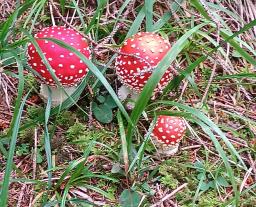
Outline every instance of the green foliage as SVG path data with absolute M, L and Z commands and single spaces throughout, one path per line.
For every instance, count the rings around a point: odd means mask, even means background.
M 25 145 L 24 143 L 22 144 L 17 146 L 16 149 L 16 155 L 19 156 L 26 155 L 30 154 L 29 144 L 26 143 Z
M 25 91 L 28 92 L 32 87 L 35 92 L 38 91 L 39 91 L 40 87 L 38 83 L 38 81 L 32 73 L 28 73 L 24 76 L 24 80 L 26 85 Z
M 140 201 L 140 194 L 139 196 L 138 192 L 126 189 L 121 193 L 120 198 L 120 203 L 122 207 L 137 207 L 139 205 Z
M 204 192 L 210 189 L 218 189 L 221 187 L 226 187 L 230 186 L 230 185 L 224 176 L 221 175 L 219 171 L 220 169 L 216 169 L 216 170 L 209 168 L 211 169 L 207 169 L 207 165 L 206 167 L 202 162 L 198 161 L 194 163 L 194 167 L 197 171 L 197 178 L 200 183 L 199 189 Z
M 200 207 L 218 207 L 222 206 L 223 202 L 219 199 L 217 193 L 213 191 L 209 191 L 209 192 L 202 195 L 200 197 L 197 202 L 196 202 L 196 206 Z M 182 205 L 182 207 L 191 207 L 195 206 L 195 205 L 191 204 L 186 204 L 188 205 Z
M 27 114 L 28 118 L 32 120 L 38 117 L 38 114 L 43 114 L 45 110 L 44 109 L 43 107 L 39 106 L 28 106 L 26 112 L 27 110 Z
M 65 111 L 58 113 L 55 120 L 55 124 L 65 128 L 67 128 L 74 125 L 77 118 L 76 119 L 76 114 L 70 111 Z
M 110 123 L 113 119 L 113 114 L 112 109 L 117 107 L 116 103 L 115 102 L 111 96 L 109 95 L 105 96 L 101 95 L 97 97 L 98 104 L 97 102 L 93 102 L 92 105 L 92 110 L 94 115 L 96 119 L 102 123 L 106 123 L 104 124 Z
M 77 138 L 84 135 L 86 131 L 86 127 L 85 124 L 79 123 L 81 122 L 77 122 L 67 130 L 66 135 L 67 139 L 71 141 L 79 139 Z
M 172 189 L 178 188 L 177 187 L 178 185 L 186 180 L 185 178 L 188 176 L 189 176 L 189 170 L 187 166 L 183 163 L 186 163 L 187 159 L 187 155 L 185 153 L 184 155 L 180 157 L 177 159 L 175 158 L 169 159 L 163 162 L 160 166 L 159 171 L 160 176 L 161 174 L 160 180 L 162 184 Z
M 88 147 L 88 143 L 91 141 L 97 141 L 104 144 L 105 145 L 109 144 L 109 145 L 117 147 L 116 143 L 112 141 L 113 133 L 109 132 L 103 129 L 88 129 L 86 125 L 79 122 L 76 122 L 73 126 L 69 127 L 65 134 L 69 142 L 74 144 L 77 145 L 79 149 L 83 151 L 84 150 Z M 106 151 L 106 152 L 111 154 L 111 152 L 105 148 L 106 149 L 99 147 L 93 147 L 92 150 L 95 154 L 101 154 Z

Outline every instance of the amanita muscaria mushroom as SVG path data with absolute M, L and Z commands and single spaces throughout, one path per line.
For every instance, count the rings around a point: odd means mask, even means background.
M 173 116 L 160 115 L 157 119 L 156 125 L 155 126 L 151 135 L 152 139 L 158 150 L 160 154 L 168 155 L 172 155 L 176 153 L 178 151 L 178 147 L 180 142 L 184 135 L 186 130 L 186 124 L 184 120 L 182 118 Z
M 69 50 L 62 47 L 49 40 L 37 39 L 40 38 L 54 38 L 62 41 L 79 51 L 89 59 L 91 58 L 88 44 L 85 38 L 80 34 L 71 28 L 67 28 L 62 26 L 54 26 L 50 27 L 47 27 L 43 29 L 35 35 L 35 39 L 52 68 L 56 76 L 60 83 L 64 88 L 67 94 L 71 95 L 75 91 L 75 87 L 86 75 L 88 71 L 88 67 L 82 60 Z M 52 92 L 52 105 L 57 105 L 66 99 L 67 97 L 63 90 L 57 87 L 57 85 L 38 53 L 34 45 L 29 42 L 28 49 L 28 64 L 42 77 L 38 77 L 42 83 L 40 92 L 41 96 L 45 99 L 49 96 L 48 91 L 47 85 L 51 88 Z
M 119 95 L 125 99 L 128 94 L 122 94 L 122 90 L 125 93 L 129 92 L 134 93 L 139 93 L 142 89 L 151 75 L 153 71 L 158 64 L 167 53 L 171 47 L 169 41 L 154 33 L 148 32 L 140 32 L 129 38 L 125 41 L 123 45 L 120 49 L 120 53 L 116 60 L 116 71 L 119 78 L 122 83 L 126 86 L 128 86 L 129 90 L 123 86 L 120 90 Z M 164 89 L 164 88 L 173 77 L 170 67 L 165 73 L 160 81 L 157 86 L 154 92 L 158 92 Z

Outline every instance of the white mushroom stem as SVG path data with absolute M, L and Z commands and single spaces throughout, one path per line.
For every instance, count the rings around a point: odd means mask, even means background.
M 158 138 L 153 137 L 152 140 L 155 145 L 157 150 L 159 154 L 161 154 L 165 156 L 171 156 L 177 153 L 179 148 L 179 143 L 177 143 L 173 145 L 169 145 L 162 143 L 158 140 L 156 139 Z
M 172 146 L 167 146 L 163 148 L 158 148 L 158 152 L 161 154 L 168 156 L 171 156 L 177 153 L 178 152 L 179 144 Z
M 76 87 L 75 86 L 69 87 L 60 88 L 56 87 L 52 87 L 44 84 L 41 84 L 40 91 L 40 97 L 45 101 L 43 102 L 47 102 L 48 98 L 50 95 L 48 88 L 48 86 L 51 90 L 52 106 L 53 107 L 54 107 L 65 101 L 65 100 L 69 97 L 65 94 L 64 89 L 68 95 L 71 96 L 72 94 L 76 89 Z
M 126 103 L 126 107 L 130 110 L 134 108 L 135 103 L 137 100 L 139 96 L 139 94 L 135 91 L 131 89 L 125 85 L 122 85 L 118 90 L 118 96 L 121 101 L 123 101 L 127 99 L 128 97 L 128 95 L 131 100 Z

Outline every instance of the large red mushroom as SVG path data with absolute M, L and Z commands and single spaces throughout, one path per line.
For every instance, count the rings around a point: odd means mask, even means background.
M 162 154 L 167 155 L 171 155 L 175 154 L 178 150 L 178 148 L 179 144 L 183 137 L 186 131 L 186 124 L 184 120 L 182 118 L 173 116 L 160 115 L 157 119 L 156 125 L 154 127 L 152 134 L 152 139 L 157 148 L 159 153 Z
M 71 28 L 67 28 L 62 26 L 53 26 L 51 27 L 47 27 L 43 29 L 35 35 L 35 39 L 50 65 L 51 65 L 52 69 L 61 85 L 63 86 L 67 94 L 70 95 L 75 91 L 76 87 L 75 87 L 86 75 L 88 71 L 87 65 L 78 57 L 75 54 L 51 41 L 40 39 L 38 38 L 54 38 L 62 41 L 71 46 L 82 53 L 89 59 L 91 58 L 89 46 L 85 38 L 80 34 Z M 28 46 L 28 63 L 39 75 L 38 77 L 42 83 L 40 93 L 44 100 L 49 96 L 48 91 L 48 85 L 52 91 L 52 104 L 57 105 L 66 99 L 67 97 L 63 90 L 57 87 L 57 85 L 54 79 L 45 65 L 42 60 L 33 44 L 29 43 Z
M 129 93 L 134 94 L 138 94 L 143 88 L 146 83 L 150 77 L 152 73 L 159 63 L 169 50 L 171 47 L 169 41 L 154 33 L 148 32 L 140 32 L 129 38 L 125 41 L 123 45 L 120 49 L 120 53 L 116 60 L 115 66 L 118 77 L 124 85 L 120 90 L 119 95 L 121 99 L 125 99 Z M 173 77 L 171 66 L 165 73 L 158 84 L 154 92 L 161 92 Z

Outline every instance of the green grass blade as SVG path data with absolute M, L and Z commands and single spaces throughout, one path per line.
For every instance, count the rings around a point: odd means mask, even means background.
M 146 24 L 146 31 L 151 32 L 153 31 L 153 8 L 155 0 L 145 0 L 145 4 L 144 9 L 145 7 Z
M 51 151 L 50 138 L 48 128 L 48 123 L 50 115 L 52 99 L 51 96 L 51 91 L 48 87 L 48 92 L 50 95 L 47 101 L 47 104 L 45 112 L 45 116 L 44 131 L 44 144 L 46 155 L 48 166 L 48 187 L 50 190 L 51 184 L 52 173 L 53 172 L 49 171 L 52 167 L 52 155 Z
M 103 9 L 104 9 L 108 1 L 106 0 L 102 0 L 97 2 L 99 3 L 97 8 L 93 16 L 93 17 L 90 22 L 85 31 L 85 34 L 88 34 L 94 26 L 100 17 Z
M 85 28 L 86 28 L 86 24 L 83 18 L 83 16 L 79 7 L 77 4 L 78 4 L 78 2 L 74 0 L 72 0 L 73 4 L 75 8 L 75 10 L 78 14 L 80 20 L 82 24 L 82 27 Z
M 120 111 L 118 111 L 117 114 L 118 126 L 121 139 L 122 147 L 122 152 L 124 161 L 125 171 L 125 172 L 127 176 L 129 165 L 129 159 L 128 155 L 127 142 L 126 137 L 125 130 L 122 118 Z
M 177 12 L 180 8 L 180 5 L 185 1 L 183 0 L 177 0 L 174 2 L 170 2 L 171 11 L 170 9 L 170 11 L 165 13 L 162 17 L 159 17 L 159 20 L 153 25 L 152 30 L 155 31 L 156 31 L 162 28 L 169 20 L 173 15 L 173 13 Z
M 131 166 L 130 164 L 128 172 L 131 172 L 135 165 L 138 160 L 138 170 L 140 171 L 141 166 L 143 157 L 144 155 L 145 147 L 146 147 L 151 135 L 154 127 L 156 123 L 157 118 L 155 116 L 154 118 L 145 137 L 143 142 L 140 147 L 135 157 L 131 163 Z
M 133 23 L 130 28 L 129 31 L 128 31 L 125 39 L 126 39 L 135 34 L 139 29 L 143 20 L 145 17 L 145 11 L 144 7 L 142 7 Z
M 30 92 L 24 97 L 24 98 L 20 105 L 20 107 L 18 113 L 15 117 L 14 124 L 15 122 L 15 126 L 12 130 L 12 133 L 8 155 L 5 172 L 2 185 L 0 199 L 0 206 L 6 206 L 7 202 L 8 196 L 9 183 L 12 169 L 13 161 L 13 159 L 15 151 L 16 144 L 19 128 L 22 112 L 27 98 Z
M 13 160 L 16 144 L 21 118 L 21 117 L 25 103 L 26 100 L 30 92 L 25 96 L 23 100 L 22 101 L 22 97 L 24 88 L 24 86 L 23 67 L 18 57 L 14 54 L 16 58 L 18 66 L 19 78 L 18 91 L 18 95 L 16 101 L 13 117 L 9 132 L 8 131 L 8 136 L 11 137 L 6 166 L 1 192 L 0 199 L 0 206 L 6 206 L 8 197 L 8 192 L 10 177 L 13 165 Z
M 107 198 L 112 201 L 115 200 L 114 196 L 112 194 L 105 191 L 97 187 L 90 185 L 86 184 L 82 184 L 84 185 L 82 186 L 86 188 L 94 191 L 101 194 Z
M 165 95 L 170 91 L 171 91 L 179 86 L 183 79 L 187 78 L 198 65 L 207 59 L 207 56 L 201 56 L 201 57 L 196 60 L 196 61 L 192 63 L 184 70 L 180 71 L 180 75 L 179 75 L 172 80 L 166 87 L 163 91 L 163 95 Z
M 254 73 L 240 73 L 238 74 L 230 75 L 216 76 L 215 78 L 216 80 L 231 79 L 237 79 L 250 78 L 254 79 L 256 78 L 256 74 Z

